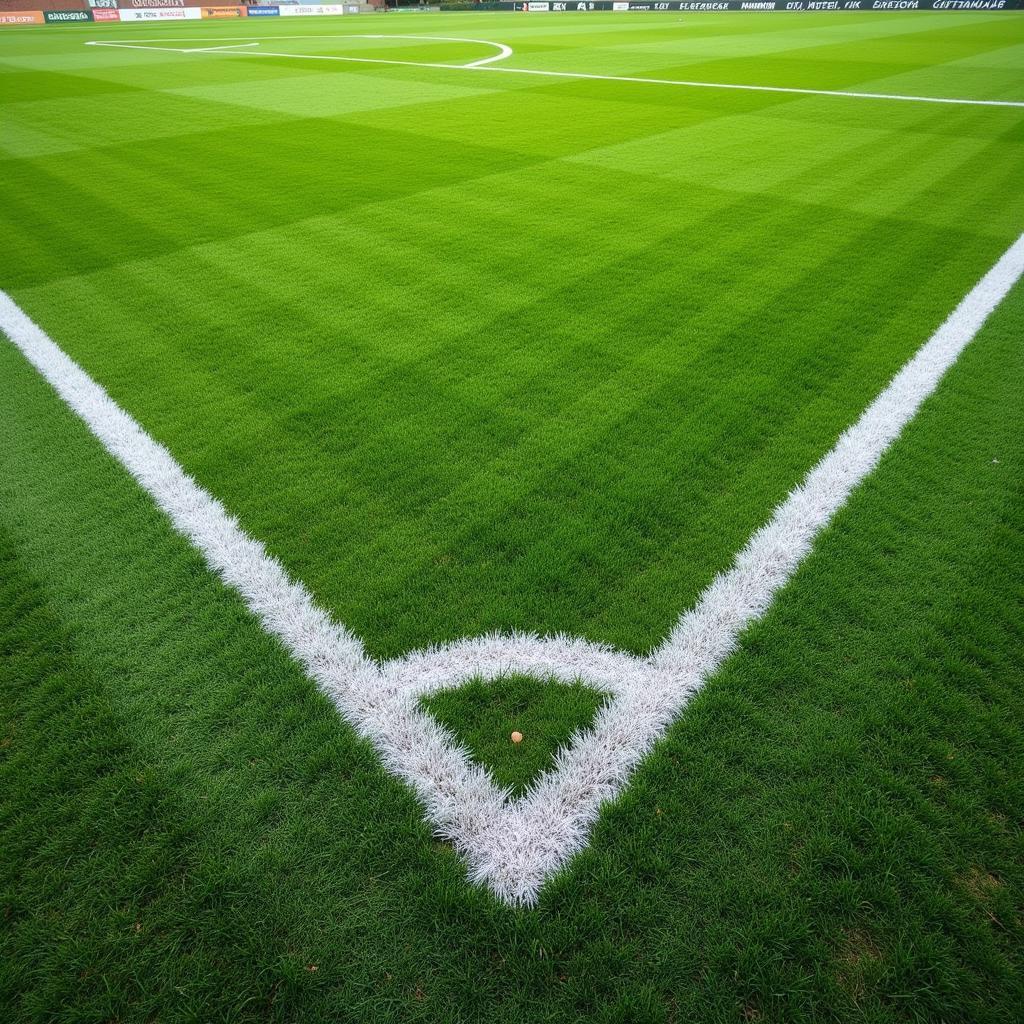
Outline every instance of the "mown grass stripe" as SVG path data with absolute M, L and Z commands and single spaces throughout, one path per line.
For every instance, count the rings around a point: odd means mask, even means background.
M 910 1000 L 921 1018 L 1003 1024 L 1014 1017 L 1024 943 L 1014 901 L 1023 881 L 1019 848 L 1021 729 L 1020 483 L 1019 325 L 1024 289 L 1019 285 L 840 520 L 722 676 L 683 716 L 600 826 L 598 842 L 546 891 L 540 910 L 510 914 L 462 883 L 457 861 L 416 822 L 418 811 L 304 681 L 231 593 L 218 586 L 158 511 L 13 346 L 0 346 L 0 371 L 12 415 L 0 437 L 0 486 L 17 556 L 45 589 L 57 619 L 74 627 L 73 650 L 97 672 L 136 739 L 140 717 L 153 724 L 138 760 L 100 759 L 99 776 L 82 767 L 92 746 L 106 753 L 100 730 L 56 707 L 34 728 L 18 704 L 46 706 L 49 685 L 0 687 L 10 728 L 0 739 L 1 801 L 12 810 L 3 827 L 0 1001 L 12 1023 L 36 1022 L 58 1007 L 86 1018 L 261 1021 L 278 1017 L 348 1020 L 354 1006 L 380 1021 L 637 1019 L 733 1023 L 750 1006 L 765 1019 L 812 1024 L 826 1005 L 838 1021 L 900 1023 Z M 148 794 L 163 780 L 174 790 L 168 815 L 155 815 Z M 151 850 L 167 835 L 179 846 L 176 871 Z M 71 800 L 46 799 L 54 781 Z
M 763 614 L 810 550 L 815 538 L 886 451 L 1024 271 L 1024 239 L 1021 235 L 961 303 L 738 555 L 734 567 L 714 580 L 693 609 L 682 616 L 667 641 L 648 659 L 635 659 L 572 638 L 484 637 L 425 652 L 380 667 L 369 660 L 357 639 L 320 609 L 302 586 L 289 580 L 281 566 L 201 487 L 4 293 L 0 293 L 0 327 L 197 547 L 214 570 L 240 593 L 267 630 L 277 636 L 355 726 L 376 743 L 387 765 L 416 789 L 436 826 L 465 852 L 473 876 L 511 902 L 534 903 L 544 880 L 581 848 L 602 804 L 618 794 L 655 741 L 736 646 L 740 633 Z M 593 725 L 557 754 L 554 769 L 542 776 L 523 798 L 512 802 L 443 727 L 421 712 L 413 701 L 428 690 L 416 677 L 430 678 L 430 689 L 475 676 L 489 677 L 509 671 L 606 685 L 616 698 L 602 709 Z
M 512 68 L 493 64 L 483 65 L 478 63 L 459 65 L 440 63 L 316 54 L 307 54 L 257 50 L 195 49 L 184 50 L 155 46 L 120 43 L 109 41 L 89 41 L 86 45 L 187 54 L 191 56 L 208 53 L 220 56 L 330 61 L 358 64 L 469 71 L 494 72 L 555 78 L 711 89 L 874 100 L 993 107 L 1024 108 L 1024 101 L 929 96 L 908 94 L 819 89 L 735 83 L 708 82 L 663 78 L 616 75 L 537 69 Z

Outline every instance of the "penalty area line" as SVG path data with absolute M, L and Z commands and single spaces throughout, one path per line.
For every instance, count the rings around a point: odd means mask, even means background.
M 727 83 L 576 72 L 515 68 L 488 62 L 506 59 L 511 51 L 465 65 L 378 58 L 365 58 L 334 55 L 288 53 L 258 49 L 246 50 L 215 47 L 187 49 L 131 44 L 92 40 L 84 45 L 90 45 L 184 53 L 221 53 L 227 55 L 284 58 L 437 69 L 490 72 L 574 80 L 604 81 L 677 87 L 757 92 L 794 95 L 967 106 L 1024 109 L 1024 101 L 932 96 L 848 90 L 834 90 L 735 83 Z M 507 49 L 503 44 L 487 43 Z
M 509 58 L 513 52 L 510 46 L 496 42 L 462 37 L 449 37 L 414 35 L 400 35 L 360 34 L 335 38 L 382 40 L 411 40 L 462 43 L 492 47 L 498 50 L 496 54 L 474 60 L 462 66 L 470 68 L 478 68 Z M 154 45 L 139 45 L 149 40 L 143 40 L 136 43 L 122 43 L 111 41 L 89 40 L 85 45 L 115 48 L 151 50 L 184 54 L 226 52 L 259 47 L 258 41 L 211 46 L 191 47 L 170 47 Z M 264 55 L 316 59 L 317 55 L 267 53 Z M 323 55 L 324 59 L 357 59 Z M 370 63 L 390 63 L 387 61 L 370 59 Z M 447 67 L 457 65 L 437 65 Z
M 654 84 L 683 87 L 746 91 L 892 101 L 961 105 L 1024 108 L 1024 101 L 996 100 L 985 100 L 951 97 L 936 97 L 911 94 L 899 94 L 773 86 L 732 83 L 720 83 L 626 76 L 618 76 L 490 66 L 479 68 L 466 67 L 478 70 L 561 78 Z
M 85 45 L 142 50 L 153 50 L 185 54 L 189 54 L 209 52 L 228 52 L 249 47 L 259 47 L 259 42 L 236 43 L 218 46 L 183 48 L 175 48 L 143 45 L 137 44 L 107 42 L 92 40 L 86 42 Z

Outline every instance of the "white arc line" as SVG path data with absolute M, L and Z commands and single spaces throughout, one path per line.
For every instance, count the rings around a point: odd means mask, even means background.
M 481 68 L 494 62 L 507 59 L 513 52 L 509 46 L 497 42 L 459 37 L 395 34 L 360 34 L 322 38 L 366 39 L 381 40 L 399 39 L 467 43 L 498 48 L 499 53 L 461 65 L 441 64 L 422 66 Z M 229 52 L 248 47 L 259 47 L 259 42 L 238 43 L 231 45 L 187 48 L 145 45 L 109 41 L 89 40 L 84 45 L 130 49 L 149 50 L 187 54 L 200 53 Z M 312 59 L 358 60 L 356 58 L 346 58 L 327 55 L 303 55 L 266 53 L 267 56 L 287 56 Z M 408 62 L 363 58 L 359 62 L 374 63 L 395 63 L 404 64 Z
M 301 54 L 260 50 L 236 51 L 219 48 L 192 50 L 91 40 L 86 45 L 185 53 L 198 52 L 221 52 L 227 55 L 285 58 L 438 69 L 480 71 L 567 79 L 604 81 L 718 90 L 727 90 L 874 100 L 1004 108 L 1024 108 L 1024 101 L 996 100 L 841 90 L 832 90 L 733 83 L 725 83 L 589 73 L 515 68 L 495 65 L 489 62 L 505 59 L 513 51 L 464 65 L 377 58 L 365 58 L 320 54 Z M 469 42 L 486 42 L 479 40 L 458 40 Z M 488 45 L 503 46 L 489 41 Z
M 0 328 L 202 554 L 210 568 L 239 593 L 266 630 L 279 640 L 361 735 L 372 740 L 389 770 L 412 785 L 437 833 L 451 840 L 465 857 L 471 879 L 488 884 L 498 897 L 512 904 L 535 904 L 544 881 L 582 848 L 603 804 L 620 794 L 637 765 L 738 644 L 742 630 L 762 616 L 812 548 L 815 538 L 870 472 L 1024 272 L 1024 234 L 1014 242 L 943 323 L 739 552 L 732 567 L 717 577 L 651 656 L 640 658 L 574 638 L 515 634 L 471 638 L 378 665 L 367 657 L 359 639 L 320 609 L 302 584 L 289 579 L 281 565 L 128 414 L 38 327 L 6 293 L 0 292 Z M 519 799 L 500 789 L 451 734 L 419 707 L 419 696 L 439 687 L 513 671 L 586 682 L 613 693 L 589 729 L 574 736 L 556 756 L 554 766 Z
M 378 39 L 382 40 L 397 39 L 470 43 L 497 48 L 500 53 L 459 66 L 468 68 L 481 67 L 488 64 L 508 58 L 513 53 L 512 48 L 504 44 L 492 41 L 457 37 L 446 37 L 426 35 L 396 34 L 363 34 L 346 38 Z

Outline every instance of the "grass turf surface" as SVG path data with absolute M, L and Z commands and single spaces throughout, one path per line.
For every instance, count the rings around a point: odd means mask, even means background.
M 1022 99 L 1024 17 L 935 15 L 516 18 L 484 15 L 133 28 L 14 30 L 0 37 L 5 197 L 2 285 L 379 656 L 488 629 L 565 630 L 634 650 L 647 650 L 1021 229 L 1022 111 L 540 79 L 473 72 L 102 50 L 84 40 L 291 35 L 274 49 L 454 61 L 486 55 L 463 44 L 325 39 L 366 30 L 467 35 L 511 44 L 513 66 L 790 86 Z M 5 684 L 2 996 L 11 1019 L 453 1019 L 1012 1019 L 1021 996 L 1021 632 L 1019 289 L 716 682 L 683 717 L 536 912 L 511 912 L 464 884 L 458 860 L 431 839 L 411 797 L 394 782 L 13 351 L 2 347 Z M 508 707 L 544 723 L 543 698 L 490 706 L 465 690 L 438 712 L 511 784 L 522 784 L 506 746 Z
M 458 687 L 433 694 L 422 702 L 423 706 L 460 738 L 476 760 L 490 766 L 496 782 L 518 795 L 526 790 L 530 782 L 551 765 L 554 753 L 571 740 L 574 733 L 589 727 L 607 696 L 579 683 L 569 685 L 517 675 L 505 675 L 494 681 L 477 679 Z M 519 745 L 510 747 L 511 731 L 520 732 Z

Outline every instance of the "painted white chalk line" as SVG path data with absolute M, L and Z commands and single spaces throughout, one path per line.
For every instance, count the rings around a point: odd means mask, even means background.
M 241 49 L 249 47 L 255 47 L 259 45 L 256 41 L 251 43 L 242 43 L 226 44 L 221 46 L 201 47 L 182 49 L 177 52 L 186 53 L 213 52 L 220 52 Z
M 490 41 L 459 37 L 395 34 L 350 34 L 343 35 L 311 37 L 324 39 L 333 38 L 385 40 L 394 39 L 466 43 L 497 48 L 499 53 L 461 65 L 437 64 L 438 67 L 454 67 L 479 68 L 507 58 L 514 52 L 505 44 Z M 258 47 L 262 44 L 258 41 L 219 46 L 189 48 L 146 45 L 144 40 L 137 40 L 133 43 L 91 40 L 84 45 L 125 49 L 148 50 L 186 54 L 224 52 L 229 52 L 245 48 Z M 372 63 L 390 63 L 390 62 L 366 58 L 362 60 Z M 282 56 L 278 54 L 266 53 L 267 56 Z M 284 56 L 305 56 L 301 55 L 285 54 Z M 324 59 L 348 59 L 328 57 Z M 311 38 L 309 37 L 290 37 L 294 38 Z
M 109 41 L 89 40 L 85 45 L 184 53 L 219 52 L 232 56 L 268 57 L 455 70 L 474 70 L 565 79 L 604 81 L 705 89 L 743 91 L 889 101 L 1008 108 L 1024 108 L 1024 101 L 963 98 L 844 90 L 833 90 L 734 83 L 726 83 L 534 69 L 513 68 L 493 63 L 512 55 L 512 49 L 497 42 L 430 36 L 375 36 L 339 36 L 331 38 L 381 38 L 444 39 L 448 41 L 473 42 L 500 47 L 504 51 L 495 56 L 465 64 L 456 64 L 319 54 L 301 54 L 254 49 L 250 50 L 230 50 L 226 48 L 211 48 L 202 50 L 132 44 Z
M 734 649 L 744 628 L 761 616 L 810 550 L 815 538 L 877 463 L 1024 271 L 1023 234 L 957 307 L 738 554 L 732 567 L 715 579 L 650 657 L 638 657 L 575 638 L 517 634 L 483 636 L 424 650 L 381 664 L 369 659 L 357 637 L 322 611 L 302 584 L 290 580 L 281 565 L 136 422 L 4 293 L 0 291 L 0 328 L 201 553 L 210 567 L 240 595 L 268 632 L 279 639 L 346 719 L 378 749 L 386 767 L 413 787 L 437 833 L 451 840 L 463 855 L 471 876 L 509 903 L 535 904 L 544 881 L 584 846 L 602 805 L 620 794 L 635 768 L 688 702 Z M 589 729 L 573 736 L 548 771 L 518 800 L 499 788 L 451 734 L 418 706 L 421 695 L 477 677 L 492 678 L 512 672 L 586 683 L 613 694 Z
M 468 63 L 460 66 L 470 68 L 479 67 L 508 58 L 513 53 L 512 48 L 499 42 L 458 37 L 446 37 L 425 35 L 397 34 L 378 34 L 374 35 L 362 35 L 354 38 L 379 39 L 399 39 L 472 43 L 487 46 L 495 47 L 499 50 L 498 54 Z

